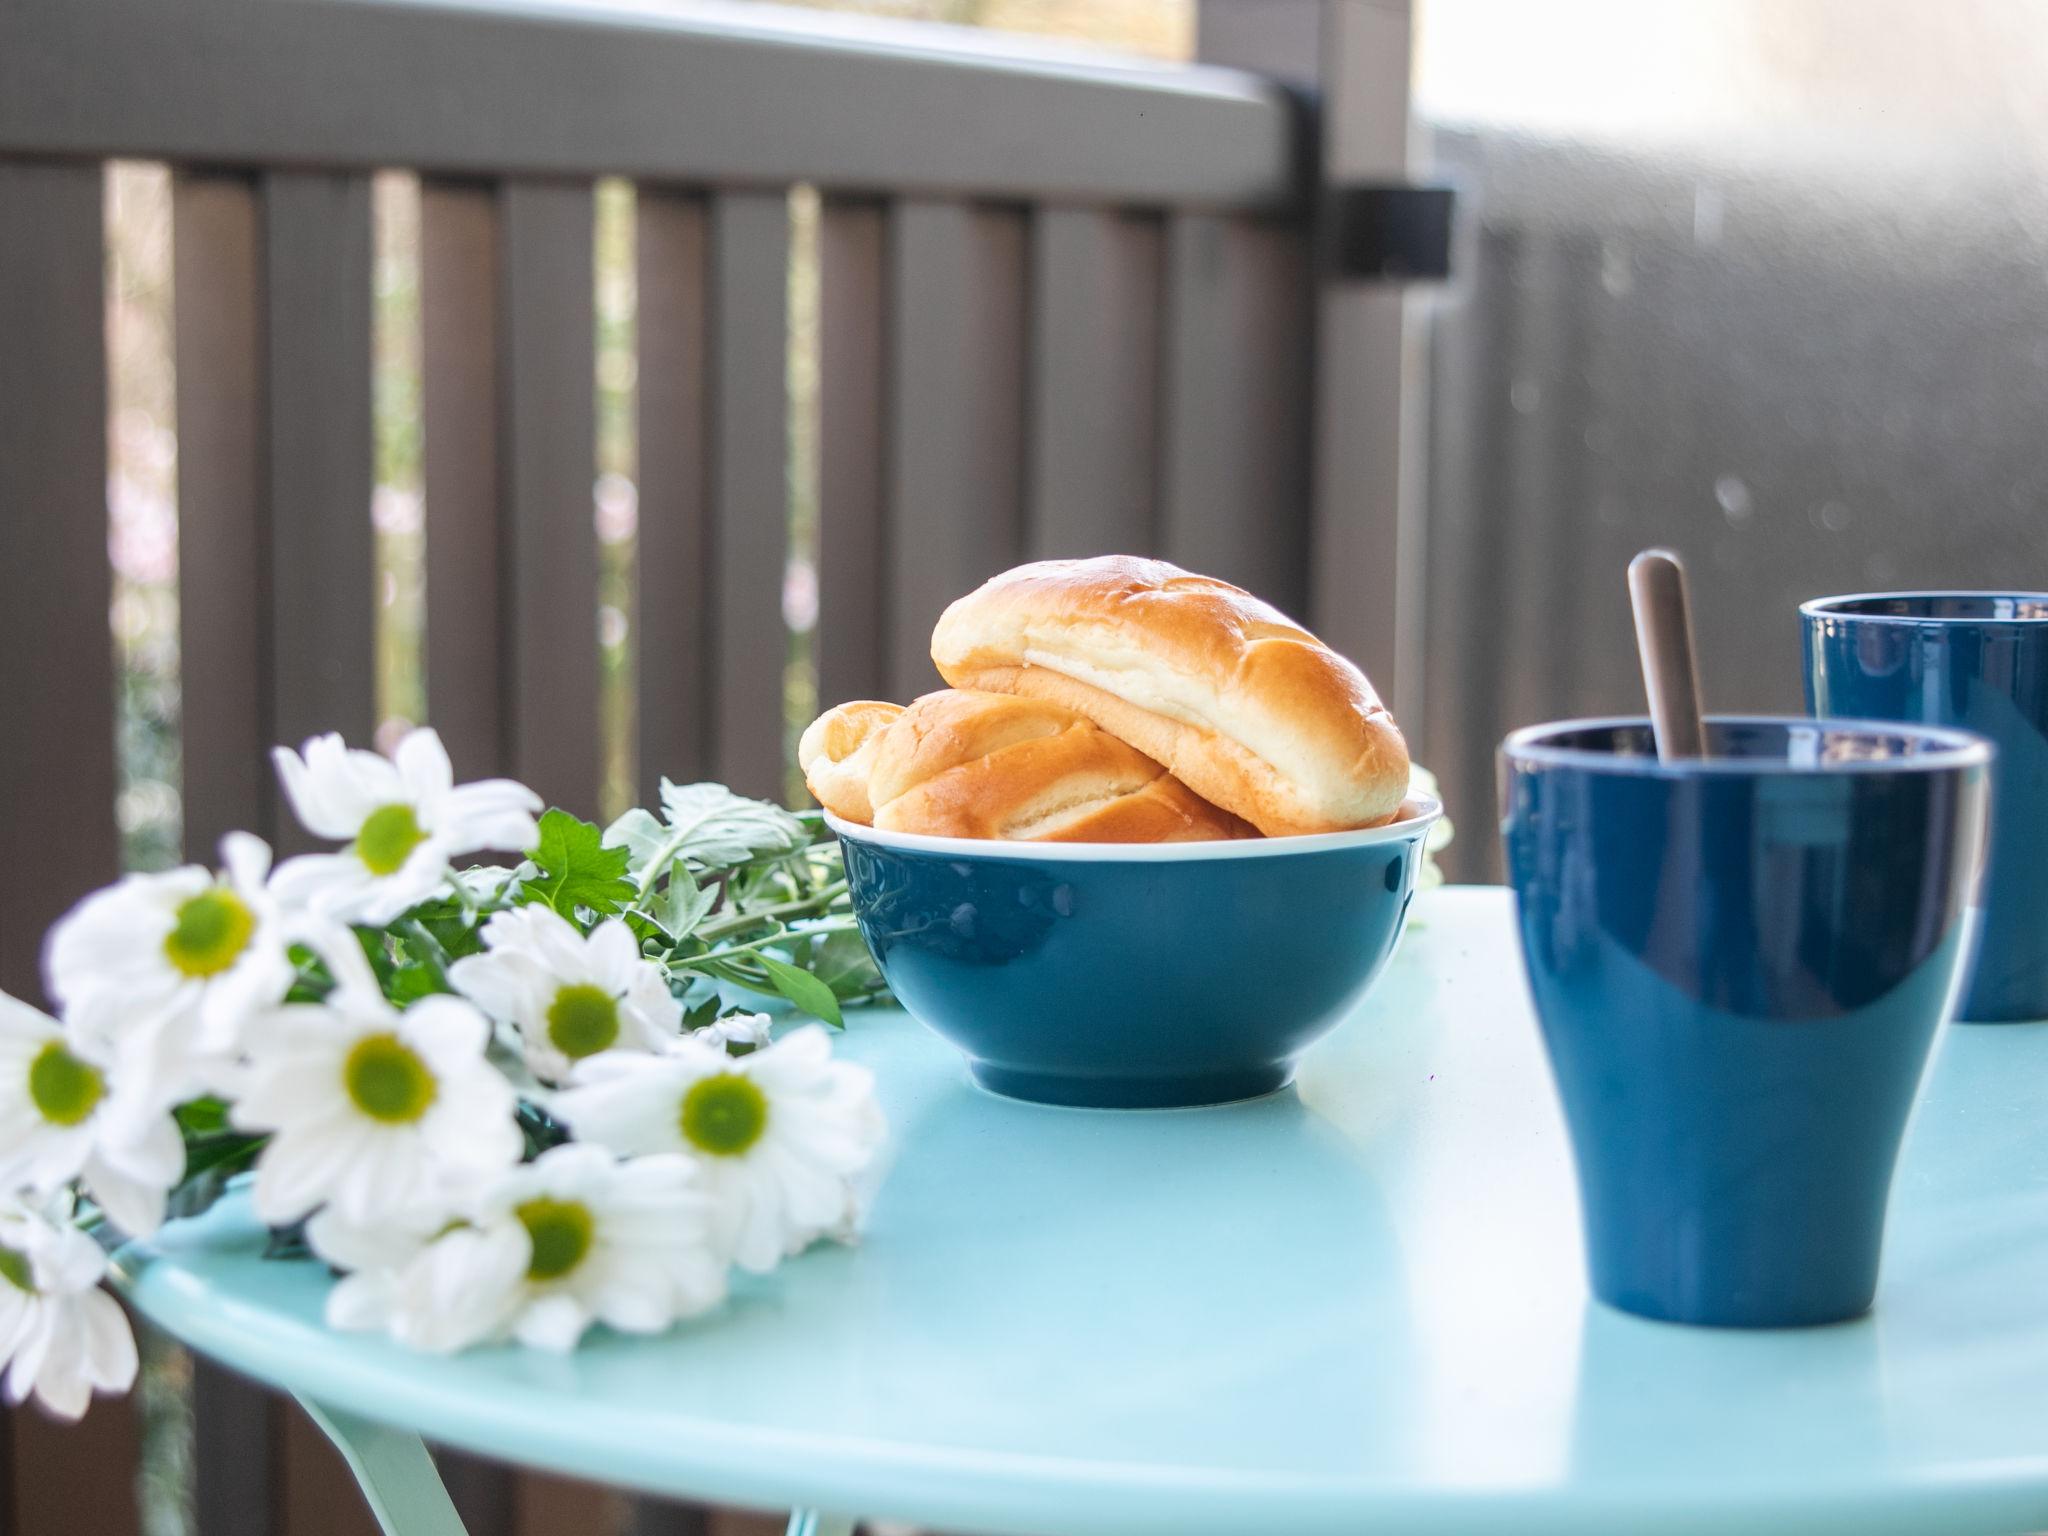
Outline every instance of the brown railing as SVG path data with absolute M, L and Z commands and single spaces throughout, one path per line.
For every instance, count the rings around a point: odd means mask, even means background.
M 464 775 L 512 772 L 562 804 L 594 811 L 600 784 L 593 467 L 593 181 L 626 176 L 638 193 L 638 778 L 710 776 L 768 795 L 783 785 L 789 191 L 820 190 L 820 695 L 907 697 L 935 683 L 924 646 L 942 602 L 1022 557 L 1149 550 L 1256 587 L 1387 672 L 1394 643 L 1393 408 L 1374 371 L 1398 377 L 1399 309 L 1327 287 L 1313 258 L 1318 163 L 1357 174 L 1399 167 L 1400 105 L 1315 97 L 1319 74 L 1406 82 L 1405 6 L 1274 0 L 1208 8 L 1204 52 L 1289 74 L 1299 93 L 1238 69 L 1109 64 L 932 28 L 725 8 L 672 15 L 302 0 L 3 0 L 0 31 L 0 868 L 35 874 L 0 886 L 0 987 L 36 997 L 39 934 L 72 899 L 118 872 L 102 283 L 104 162 L 134 156 L 172 165 L 185 849 L 204 859 L 226 828 L 247 825 L 289 847 L 263 751 L 325 728 L 365 740 L 374 728 L 370 175 L 395 166 L 420 175 L 428 710 Z M 208 1536 L 366 1528 L 338 1462 L 282 1404 L 202 1366 L 192 1386 L 199 1530 Z M 3 1536 L 135 1531 L 133 1412 L 103 1405 L 76 1431 L 15 1415 L 5 1428 Z M 467 1463 L 449 1473 L 475 1533 L 609 1530 L 592 1497 Z M 695 1514 L 642 1508 L 634 1529 L 698 1529 Z

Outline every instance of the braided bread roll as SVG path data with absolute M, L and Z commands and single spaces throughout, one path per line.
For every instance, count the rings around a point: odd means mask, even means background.
M 1074 712 L 1047 701 L 949 690 L 923 696 L 872 738 L 865 789 L 874 827 L 939 836 L 1016 841 L 1139 843 L 1219 839 L 1252 835 L 1252 828 L 1203 801 L 1152 761 Z M 816 731 L 836 710 L 811 727 Z
M 1360 670 L 1273 607 L 1230 584 L 1145 558 L 1106 557 L 1028 564 L 998 576 L 945 610 L 932 637 L 932 658 L 949 685 L 1063 704 L 1158 762 L 1207 801 L 1273 835 L 1335 831 L 1380 824 L 1397 813 L 1409 785 L 1409 758 L 1401 733 Z
M 828 710 L 805 728 L 798 745 L 798 760 L 810 791 L 825 808 L 846 821 L 868 826 L 874 819 L 868 787 L 870 771 L 881 736 L 904 712 L 902 706 L 883 701 L 852 701 Z

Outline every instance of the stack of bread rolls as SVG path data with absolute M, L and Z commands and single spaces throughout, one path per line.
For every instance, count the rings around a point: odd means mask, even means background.
M 893 831 L 1016 841 L 1141 843 L 1291 835 L 1369 827 L 1395 818 L 1409 787 L 1409 760 L 1401 733 L 1360 670 L 1269 605 L 1234 586 L 1159 561 L 1121 556 L 1032 563 L 997 576 L 944 611 L 932 638 L 932 659 L 948 687 L 907 706 L 862 700 L 830 708 L 803 733 L 798 756 L 812 794 L 841 820 Z

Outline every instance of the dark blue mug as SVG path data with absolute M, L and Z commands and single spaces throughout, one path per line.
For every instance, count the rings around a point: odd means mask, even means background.
M 2048 593 L 1929 592 L 1835 597 L 1801 605 L 1807 705 L 1815 715 L 1944 725 L 1975 731 L 1995 744 L 1987 873 L 1978 949 L 1958 1014 L 1963 1019 L 1986 1022 L 2048 1019 Z
M 1633 1314 L 1693 1324 L 1769 1327 L 1828 1323 L 1862 1314 L 1874 1297 L 1886 1204 L 1901 1137 L 1938 1028 L 1952 1006 L 1971 938 L 1973 888 L 1982 850 L 1989 746 L 1960 731 L 1854 722 L 1722 718 L 1708 721 L 1709 757 L 1661 763 L 1646 720 L 1564 722 L 1515 732 L 1501 747 L 1504 841 L 1528 976 L 1576 1160 L 1591 1286 L 1598 1299 Z

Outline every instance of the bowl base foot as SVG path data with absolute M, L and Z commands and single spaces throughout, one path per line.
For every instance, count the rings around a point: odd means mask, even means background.
M 1084 1076 L 1035 1072 L 970 1061 L 969 1068 L 976 1082 L 997 1095 L 1029 1102 L 1070 1107 L 1116 1109 L 1158 1109 L 1212 1106 L 1265 1096 L 1287 1085 L 1295 1069 L 1286 1063 L 1220 1072 L 1151 1077 Z

